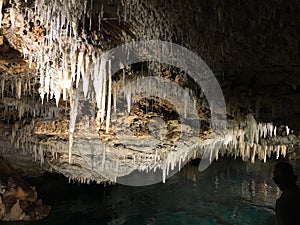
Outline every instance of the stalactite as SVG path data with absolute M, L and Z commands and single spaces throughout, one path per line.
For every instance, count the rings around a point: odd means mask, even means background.
M 274 136 L 273 135 L 273 132 L 274 128 L 273 124 L 269 123 L 267 125 L 268 132 L 270 137 Z
M 40 142 L 39 147 L 38 153 L 40 157 L 40 165 L 43 166 L 44 162 L 44 153 L 42 144 Z
M 105 57 L 101 57 L 101 62 L 102 66 L 100 70 L 100 73 L 102 70 L 102 85 L 101 83 L 102 89 L 101 100 L 100 117 L 100 121 L 103 122 L 104 120 L 105 109 L 106 101 L 106 90 L 107 76 L 107 72 L 106 68 L 107 64 L 107 59 Z
M 2 78 L 1 83 L 1 97 L 4 98 L 5 82 L 5 78 Z
M 251 114 L 247 116 L 246 120 L 247 128 L 248 128 L 247 132 L 247 136 L 249 140 L 250 145 L 252 148 L 256 135 L 257 131 L 258 132 L 257 128 L 257 124 L 253 116 L 253 114 L 252 116 Z
M 108 81 L 109 79 L 108 86 L 108 100 L 107 107 L 106 124 L 106 133 L 110 132 L 109 131 L 109 127 L 111 115 L 111 103 L 112 87 L 112 81 L 111 66 L 111 62 L 112 61 L 108 60 Z
M 287 126 L 285 126 L 286 130 L 286 135 L 289 135 L 290 131 L 290 128 Z
M 131 107 L 131 94 L 128 90 L 127 96 L 126 94 L 127 106 L 127 112 L 130 113 Z
M 255 163 L 255 158 L 257 149 L 257 145 L 255 144 L 253 147 L 253 151 L 251 159 L 251 163 Z
M 17 99 L 21 99 L 22 89 L 22 83 L 21 79 L 16 79 L 16 85 L 15 83 L 16 87 L 17 95 Z
M 76 124 L 76 120 L 78 111 L 78 97 L 79 99 L 78 93 L 78 89 L 71 89 L 73 90 L 69 93 L 71 94 L 70 99 L 70 115 L 69 132 L 68 130 L 69 136 L 69 164 L 71 164 L 72 151 L 74 135 L 75 128 Z
M 263 159 L 264 163 L 266 163 L 267 155 L 268 146 L 264 146 L 264 150 Z
M 2 13 L 3 1 L 5 0 L 0 0 L 0 29 L 1 27 L 3 15 Z
M 101 170 L 104 171 L 105 166 L 106 152 L 106 146 L 104 145 L 102 145 L 102 159 L 101 166 Z
M 281 153 L 283 156 L 284 158 L 286 156 L 287 148 L 287 146 L 285 145 L 281 145 Z
M 34 157 L 35 163 L 37 160 L 37 147 L 35 143 L 33 146 Z
M 279 159 L 280 155 L 280 146 L 277 146 L 276 149 L 276 159 Z
M 11 7 L 10 9 L 10 13 L 11 27 L 14 28 L 15 28 L 15 24 L 16 14 L 15 8 Z
M 117 111 L 117 98 L 118 90 L 118 86 L 117 82 L 114 81 L 112 85 L 113 89 L 113 103 L 114 113 L 118 112 Z
M 188 102 L 188 97 L 189 97 L 187 93 L 185 91 L 184 94 L 184 118 L 187 118 L 187 114 Z

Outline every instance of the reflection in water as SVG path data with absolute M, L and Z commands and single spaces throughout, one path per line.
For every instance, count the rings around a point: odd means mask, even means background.
M 276 198 L 280 196 L 280 191 L 273 183 L 271 176 L 273 167 L 276 162 L 271 160 L 266 163 L 257 162 L 253 164 L 229 159 L 222 159 L 212 164 L 206 171 L 199 172 L 197 166 L 188 165 L 179 173 L 170 178 L 165 184 L 157 184 L 149 186 L 137 187 L 118 185 L 109 186 L 95 185 L 73 185 L 66 183 L 64 178 L 60 177 L 46 176 L 41 179 L 32 182 L 36 184 L 42 198 L 53 206 L 52 212 L 48 218 L 42 221 L 27 223 L 40 225 L 48 224 L 100 224 L 117 225 L 121 224 L 128 225 L 172 225 L 176 224 L 227 225 L 251 225 L 255 224 L 274 225 L 274 207 Z M 300 162 L 292 162 L 297 174 L 299 174 Z

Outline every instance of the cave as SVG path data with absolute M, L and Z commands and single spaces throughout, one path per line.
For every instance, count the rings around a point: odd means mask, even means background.
M 264 1 L 174 0 L 0 0 L 0 217 L 0 221 L 28 221 L 24 224 L 232 224 L 274 224 L 274 204 L 280 193 L 271 177 L 273 166 L 278 162 L 288 162 L 294 167 L 296 175 L 300 173 L 300 5 L 299 1 L 268 0 Z

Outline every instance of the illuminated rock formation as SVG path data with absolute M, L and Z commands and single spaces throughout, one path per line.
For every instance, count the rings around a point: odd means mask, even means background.
M 279 2 L 275 5 L 255 4 L 245 13 L 247 6 L 240 5 L 235 7 L 216 0 L 206 4 L 195 0 L 187 4 L 183 1 L 147 1 L 123 0 L 119 1 L 49 0 L 8 1 L 2 0 L 0 4 L 2 8 L 1 23 L 1 53 L 0 100 L 2 157 L 26 171 L 38 170 L 62 173 L 72 180 L 83 182 L 116 182 L 117 178 L 127 175 L 136 170 L 147 171 L 160 170 L 162 182 L 166 179 L 173 169 L 179 170 L 187 161 L 205 155 L 210 160 L 226 155 L 253 161 L 257 159 L 266 161 L 268 157 L 276 157 L 297 154 L 295 146 L 299 145 L 299 55 L 293 47 L 300 35 L 292 23 L 288 25 L 288 16 L 298 18 L 300 14 L 293 10 L 294 6 Z M 227 130 L 211 130 L 211 108 L 204 93 L 188 73 L 172 66 L 151 61 L 121 67 L 115 74 L 111 73 L 112 59 L 104 57 L 106 51 L 132 41 L 153 39 L 174 42 L 196 52 L 210 67 L 218 79 L 226 100 L 227 116 Z M 160 86 L 164 78 L 182 88 L 177 90 L 168 85 Z M 278 34 L 279 39 L 275 47 L 271 46 L 271 41 Z M 279 10 L 283 8 L 290 11 L 289 16 Z M 290 35 L 286 36 L 282 29 L 289 29 Z M 199 127 L 192 126 L 194 120 L 198 121 Z M 17 162 L 26 161 L 27 168 Z M 152 94 L 146 97 L 141 90 Z M 270 29 L 270 32 L 263 32 L 259 29 Z M 251 15 L 255 11 L 258 16 Z

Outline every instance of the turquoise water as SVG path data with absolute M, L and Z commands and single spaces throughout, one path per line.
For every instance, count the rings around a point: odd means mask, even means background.
M 222 159 L 212 164 L 205 172 L 198 172 L 197 166 L 188 165 L 179 173 L 170 178 L 167 182 L 143 187 L 134 187 L 119 185 L 104 186 L 100 185 L 88 185 L 68 184 L 64 178 L 60 176 L 47 175 L 31 182 L 36 185 L 41 197 L 48 203 L 52 205 L 52 210 L 50 216 L 41 221 L 23 224 L 49 225 L 53 224 L 88 225 L 93 224 L 122 225 L 190 225 L 194 224 L 211 225 L 274 225 L 274 206 L 276 198 L 280 195 L 280 191 L 273 183 L 271 176 L 275 161 L 269 161 L 265 163 L 258 162 L 253 164 L 230 159 Z M 300 168 L 300 162 L 292 162 L 298 173 Z

